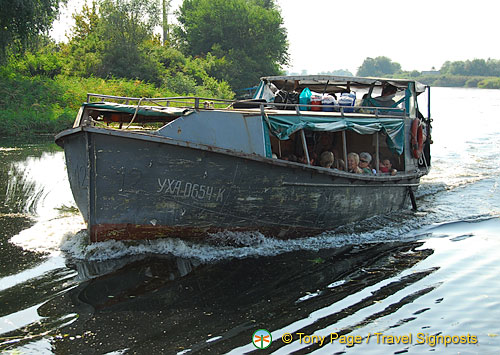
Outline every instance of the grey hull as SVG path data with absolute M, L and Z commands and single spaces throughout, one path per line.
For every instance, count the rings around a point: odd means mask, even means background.
M 89 228 L 91 241 L 100 241 L 108 239 L 149 239 L 168 236 L 184 238 L 206 237 L 208 233 L 225 230 L 242 231 L 259 231 L 265 234 L 283 238 L 295 237 L 309 233 L 316 234 L 354 221 L 408 207 L 409 190 L 418 185 L 420 173 L 381 177 L 364 176 L 251 155 L 240 154 L 211 147 L 192 144 L 154 135 L 90 127 L 80 127 L 60 133 L 56 138 L 57 143 L 64 147 L 70 184 L 76 202 Z

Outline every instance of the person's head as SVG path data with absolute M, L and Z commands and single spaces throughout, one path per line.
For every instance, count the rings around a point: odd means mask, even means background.
M 397 92 L 397 88 L 394 86 L 390 84 L 386 84 L 382 89 L 381 97 L 382 96 L 387 96 L 395 94 Z
M 385 158 L 381 160 L 379 164 L 379 170 L 384 173 L 386 173 L 390 172 L 392 168 L 392 164 L 390 160 L 386 158 Z
M 320 164 L 322 167 L 329 168 L 333 165 L 334 161 L 334 155 L 332 152 L 328 151 L 325 151 L 321 154 L 320 159 Z
M 363 152 L 359 154 L 359 166 L 361 169 L 368 168 L 369 168 L 369 164 L 371 163 L 372 158 L 370 154 L 366 152 Z
M 297 157 L 293 154 L 289 154 L 285 155 L 280 159 L 294 162 L 297 162 Z
M 354 170 L 358 167 L 359 163 L 359 157 L 357 153 L 352 152 L 350 153 L 349 153 L 347 157 L 348 163 L 348 169 L 350 170 Z

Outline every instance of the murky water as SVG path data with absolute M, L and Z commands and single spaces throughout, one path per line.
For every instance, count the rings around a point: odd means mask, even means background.
M 433 171 L 424 181 L 417 195 L 418 212 L 405 211 L 394 215 L 377 217 L 313 237 L 290 241 L 277 241 L 256 233 L 218 233 L 212 243 L 200 244 L 172 239 L 141 243 L 107 242 L 88 246 L 82 219 L 76 211 L 67 180 L 63 154 L 55 145 L 48 143 L 24 144 L 0 141 L 0 304 L 0 351 L 16 353 L 114 353 L 206 354 L 259 352 L 280 354 L 333 353 L 387 354 L 396 353 L 424 353 L 497 354 L 500 348 L 500 238 L 500 155 L 500 91 L 489 90 L 433 88 L 432 112 L 434 117 Z M 257 349 L 252 343 L 252 336 L 259 328 L 269 331 L 273 341 L 266 350 Z

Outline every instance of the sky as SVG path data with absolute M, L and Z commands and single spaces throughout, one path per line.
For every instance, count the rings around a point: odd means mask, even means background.
M 445 61 L 459 61 L 477 59 L 500 59 L 500 47 L 497 39 L 500 34 L 499 3 L 495 0 L 456 1 L 450 0 L 420 0 L 416 1 L 394 0 L 358 0 L 352 1 L 342 0 L 277 0 L 288 34 L 290 64 L 283 69 L 293 72 L 300 73 L 305 70 L 309 74 L 345 69 L 354 74 L 367 57 L 385 56 L 401 64 L 403 70 L 424 70 L 439 69 Z M 53 37 L 60 41 L 65 39 L 65 34 L 72 27 L 71 13 L 80 8 L 85 0 L 69 0 L 68 6 L 55 26 L 52 32 Z M 172 0 L 174 11 L 183 0 Z

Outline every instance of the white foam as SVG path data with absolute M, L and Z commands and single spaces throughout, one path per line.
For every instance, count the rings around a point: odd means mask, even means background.
M 88 244 L 88 233 L 84 230 L 73 234 L 67 233 L 60 248 L 70 257 L 77 260 L 102 261 L 134 255 L 149 254 L 155 254 L 172 255 L 184 258 L 193 258 L 203 262 L 209 262 L 218 260 L 264 256 L 272 256 L 288 252 L 300 250 L 318 250 L 328 248 L 337 248 L 347 245 L 408 240 L 409 241 L 421 237 L 422 233 L 416 232 L 426 215 L 400 223 L 401 219 L 385 217 L 377 217 L 366 220 L 361 224 L 355 224 L 347 226 L 315 236 L 306 236 L 297 239 L 283 240 L 268 237 L 258 232 L 236 232 L 226 231 L 213 234 L 204 242 L 167 238 L 148 241 L 117 241 L 113 240 Z
M 26 250 L 40 253 L 44 253 L 52 255 L 56 255 L 60 253 L 60 245 L 65 240 L 67 235 L 73 235 L 86 226 L 81 215 L 71 215 L 47 220 L 39 220 L 31 227 L 22 231 L 10 239 L 10 242 Z

